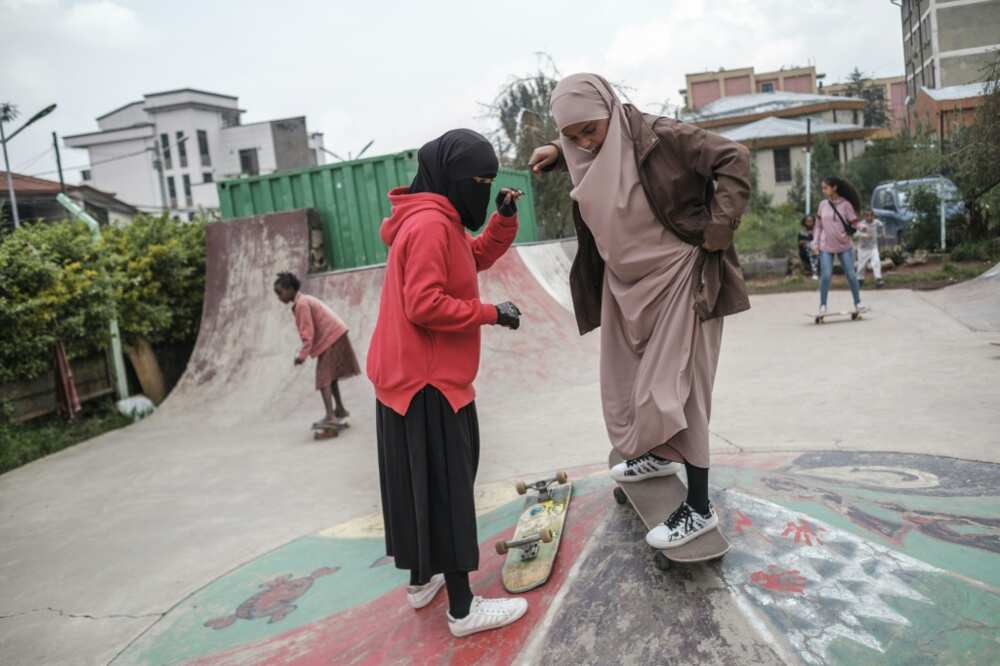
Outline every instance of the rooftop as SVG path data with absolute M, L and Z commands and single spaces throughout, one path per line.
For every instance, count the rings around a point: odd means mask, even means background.
M 987 91 L 987 84 L 980 82 L 934 89 L 922 87 L 921 90 L 936 101 L 952 101 L 983 96 Z
M 757 93 L 724 97 L 707 104 L 698 111 L 688 115 L 685 119 L 689 121 L 695 121 L 715 119 L 726 117 L 778 112 L 786 109 L 817 104 L 849 101 L 864 102 L 859 99 L 839 96 L 776 91 L 768 93 Z
M 20 196 L 31 197 L 54 197 L 59 194 L 62 188 L 59 182 L 19 173 L 11 172 L 12 179 L 15 193 Z M 76 185 L 66 184 L 65 189 L 70 196 L 75 195 L 86 199 L 88 194 L 92 194 L 107 203 L 115 206 L 119 209 L 137 212 L 134 207 L 116 198 L 113 193 L 100 190 L 89 185 Z M 7 172 L 0 170 L 0 182 L 5 183 Z
M 744 142 L 754 140 L 784 137 L 804 136 L 807 132 L 807 123 L 805 119 L 793 119 L 773 117 L 768 117 L 749 124 L 721 131 L 720 134 L 733 141 Z M 812 119 L 811 132 L 817 134 L 857 131 L 867 129 L 862 126 L 858 125 L 827 122 L 820 120 Z

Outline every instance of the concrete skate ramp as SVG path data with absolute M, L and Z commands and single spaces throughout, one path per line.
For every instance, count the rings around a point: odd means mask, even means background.
M 938 291 L 927 294 L 927 299 L 972 330 L 979 332 L 1000 332 L 1000 262 L 979 277 Z
M 187 371 L 161 410 L 169 415 L 210 416 L 217 423 L 246 424 L 248 420 L 281 420 L 293 417 L 304 402 L 317 403 L 311 380 L 312 366 L 294 367 L 291 361 L 299 344 L 289 308 L 279 305 L 271 288 L 277 271 L 293 271 L 303 278 L 303 291 L 328 303 L 348 324 L 353 345 L 364 369 L 368 344 L 377 319 L 384 268 L 380 266 L 308 276 L 308 211 L 301 210 L 208 225 L 206 295 L 200 334 Z M 514 301 L 524 313 L 521 330 L 514 332 L 496 327 L 484 327 L 481 368 L 476 387 L 480 392 L 514 397 L 528 388 L 591 385 L 595 378 L 596 335 L 581 339 L 569 310 L 567 250 L 558 242 L 511 249 L 492 269 L 480 274 L 481 297 L 486 302 Z M 367 385 L 365 379 L 350 384 Z

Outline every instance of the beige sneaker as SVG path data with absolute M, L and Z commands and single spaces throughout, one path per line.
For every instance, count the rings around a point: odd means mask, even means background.
M 511 624 L 521 618 L 527 612 L 528 604 L 525 599 L 516 597 L 487 599 L 477 596 L 472 601 L 469 614 L 464 618 L 457 620 L 448 613 L 449 630 L 456 637 L 462 637 L 480 632 L 499 628 Z
M 420 586 L 407 586 L 407 599 L 411 607 L 415 609 L 420 609 L 425 607 L 430 604 L 445 584 L 445 578 L 443 574 L 437 574 L 432 577 L 428 583 Z

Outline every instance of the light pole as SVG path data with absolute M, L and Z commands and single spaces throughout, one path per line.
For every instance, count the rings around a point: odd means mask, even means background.
M 160 192 L 161 205 L 164 213 L 169 211 L 167 199 L 166 187 L 163 164 L 161 153 L 160 144 L 154 132 L 153 142 L 154 144 L 152 148 L 146 148 L 154 153 L 154 168 L 157 172 Z M 179 151 L 181 146 L 189 138 L 186 134 L 176 142 Z
M 15 191 L 8 158 L 7 143 L 12 140 L 15 136 L 33 123 L 52 112 L 56 108 L 57 104 L 52 104 L 38 112 L 8 137 L 3 133 L 3 123 L 12 121 L 16 116 L 16 111 L 12 104 L 2 104 L 0 108 L 0 144 L 2 144 L 7 183 L 10 196 L 14 224 L 15 228 L 19 227 L 19 217 Z

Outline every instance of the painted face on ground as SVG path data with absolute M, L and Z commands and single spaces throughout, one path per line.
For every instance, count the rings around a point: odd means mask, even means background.
M 609 118 L 585 121 L 569 125 L 562 130 L 563 135 L 581 149 L 594 154 L 599 152 L 607 136 L 609 125 Z

